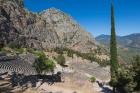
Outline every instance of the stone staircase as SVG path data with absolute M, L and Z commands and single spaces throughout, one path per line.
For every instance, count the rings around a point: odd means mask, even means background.
M 12 74 L 12 72 L 15 72 L 20 74 L 29 75 L 36 75 L 36 71 L 32 66 L 32 64 L 31 64 L 25 60 L 21 58 L 18 56 L 8 56 L 0 54 L 0 73 L 2 73 L 9 72 L 7 73 Z

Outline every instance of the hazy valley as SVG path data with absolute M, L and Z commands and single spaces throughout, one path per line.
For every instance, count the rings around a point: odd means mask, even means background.
M 140 33 L 133 33 L 135 34 L 131 34 L 126 36 L 117 36 L 116 39 L 117 37 L 118 51 L 119 57 L 120 55 L 124 62 L 125 60 L 126 64 L 128 61 L 128 63 L 132 61 L 132 57 L 136 55 L 139 55 L 140 53 L 140 43 L 139 45 L 140 41 L 139 43 L 140 39 Z M 110 39 L 110 35 L 101 35 L 95 38 L 97 42 L 98 42 L 102 45 L 107 49 L 108 49 L 109 52 Z

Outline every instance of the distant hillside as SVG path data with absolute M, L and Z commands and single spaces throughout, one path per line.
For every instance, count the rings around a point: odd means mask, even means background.
M 125 36 L 117 36 L 118 48 L 118 55 L 122 58 L 120 59 L 124 59 L 122 60 L 126 62 L 131 62 L 132 57 L 138 54 L 140 55 L 140 33 L 134 33 L 136 34 L 132 34 Z M 110 35 L 101 35 L 95 38 L 97 42 L 98 42 L 103 45 L 107 48 L 109 48 L 110 39 Z
M 136 48 L 140 49 L 140 33 L 134 33 L 136 34 L 132 34 L 125 36 L 117 36 L 117 41 L 119 46 L 123 47 Z M 110 35 L 101 35 L 97 37 L 96 36 L 96 41 L 97 41 L 102 44 L 108 45 L 110 41 Z

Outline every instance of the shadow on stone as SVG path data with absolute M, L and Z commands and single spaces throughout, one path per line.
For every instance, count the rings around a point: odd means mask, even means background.
M 23 74 L 19 74 L 13 73 L 11 77 L 10 81 L 12 85 L 12 87 L 19 86 L 23 87 L 21 86 L 30 87 L 28 86 L 33 87 L 37 87 L 37 82 L 40 82 L 42 86 L 43 83 L 48 83 L 48 85 L 52 85 L 56 82 L 61 82 L 61 74 L 59 71 L 57 74 L 47 75 L 34 75 L 24 76 Z
M 98 83 L 99 87 L 102 89 L 101 92 L 106 93 L 113 93 L 112 90 L 107 87 L 103 86 L 106 84 L 98 81 L 95 82 Z

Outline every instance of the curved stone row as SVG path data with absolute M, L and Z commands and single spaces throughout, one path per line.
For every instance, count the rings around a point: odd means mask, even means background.
M 31 75 L 36 75 L 36 71 L 32 66 L 30 63 L 26 62 L 25 61 L 20 59 L 21 58 L 16 58 L 18 59 L 7 61 L 0 61 L 0 73 L 4 73 L 7 72 L 11 74 L 13 72 L 20 73 L 18 74 Z
M 7 56 L 9 57 L 5 56 L 0 56 L 0 61 L 3 61 L 12 60 L 16 59 L 16 56 Z

